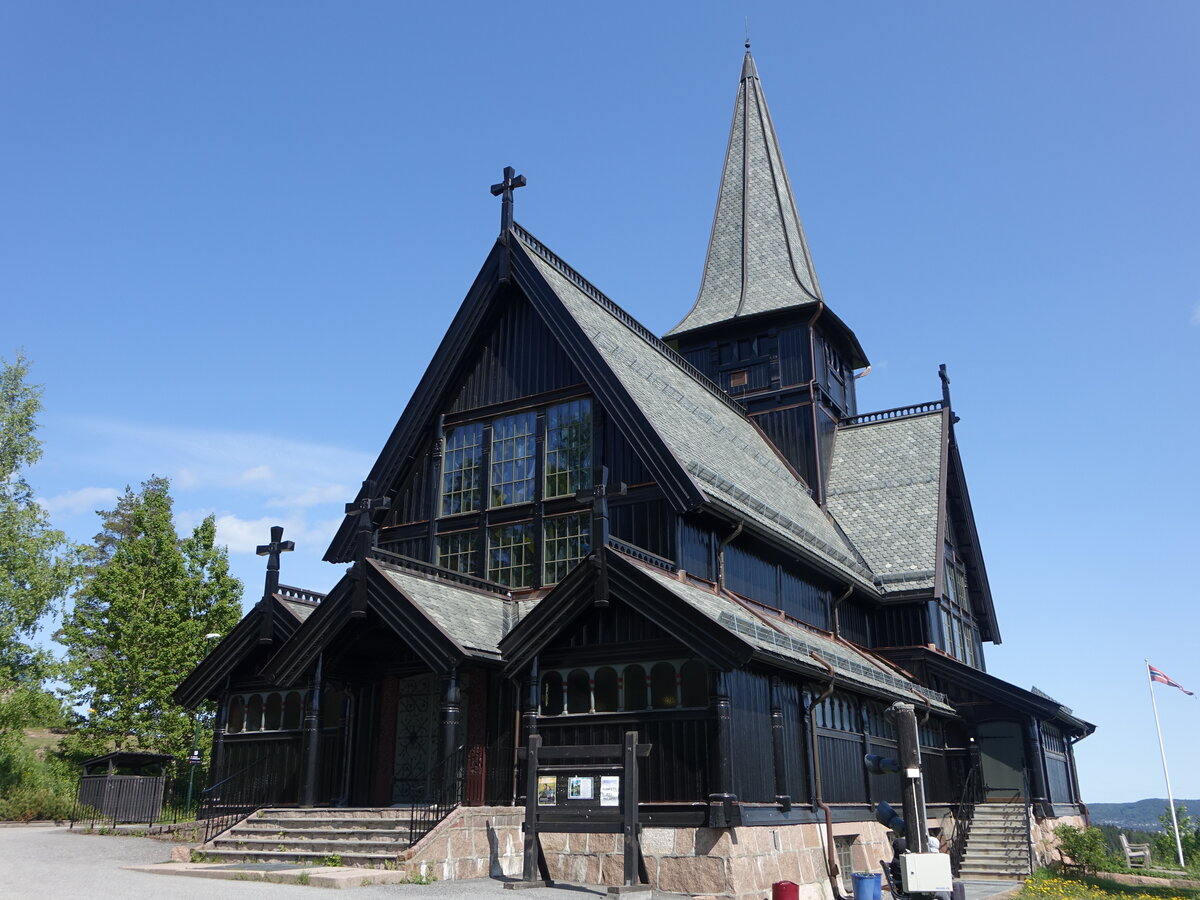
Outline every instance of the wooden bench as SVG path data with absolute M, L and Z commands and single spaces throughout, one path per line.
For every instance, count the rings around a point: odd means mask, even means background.
M 1130 844 L 1124 834 L 1120 832 L 1119 837 L 1120 844 L 1129 868 L 1148 868 L 1150 861 L 1150 847 L 1149 843 Z

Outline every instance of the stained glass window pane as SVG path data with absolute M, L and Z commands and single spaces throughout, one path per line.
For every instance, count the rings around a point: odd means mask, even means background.
M 531 502 L 535 499 L 536 443 L 537 416 L 531 411 L 495 419 L 492 424 L 490 505 L 494 507 Z
M 501 585 L 520 588 L 532 585 L 535 550 L 533 524 L 527 522 L 488 528 L 488 579 Z
M 480 505 L 480 492 L 482 448 L 482 424 L 474 423 L 451 429 L 446 433 L 442 469 L 441 515 L 450 515 L 478 510 Z
M 562 580 L 571 569 L 590 552 L 590 532 L 591 518 L 590 514 L 582 513 L 544 519 L 544 584 L 552 584 Z
M 546 412 L 545 465 L 545 497 L 567 496 L 592 487 L 592 420 L 590 399 L 582 398 L 548 408 Z

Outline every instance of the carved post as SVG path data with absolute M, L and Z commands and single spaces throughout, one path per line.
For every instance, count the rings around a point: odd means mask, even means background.
M 318 657 L 303 727 L 305 755 L 305 767 L 300 802 L 300 806 L 310 808 L 315 806 L 317 785 L 320 735 L 319 731 L 321 695 L 323 676 L 323 651 Z
M 208 780 L 210 785 L 215 784 L 223 777 L 222 773 L 224 764 L 224 742 L 227 726 L 229 695 L 228 685 L 222 692 L 218 702 L 216 714 L 211 757 L 211 769 Z
M 785 750 L 784 722 L 781 695 L 781 678 L 774 674 L 770 679 L 770 711 L 776 803 L 786 812 L 791 809 L 791 798 L 788 792 Z
M 712 755 L 712 788 L 709 797 L 711 827 L 728 827 L 740 823 L 740 813 L 736 805 L 737 798 L 732 789 L 733 751 L 732 717 L 730 691 L 730 672 L 716 671 L 712 675 L 711 710 L 714 729 Z
M 442 699 L 440 713 L 441 739 L 441 751 L 443 759 L 456 751 L 461 715 L 461 694 L 458 682 L 458 669 L 456 664 L 447 675 L 442 678 Z
M 1045 756 L 1043 751 L 1039 724 L 1036 718 L 1030 716 L 1026 718 L 1024 733 L 1025 737 L 1025 754 L 1027 758 L 1027 767 L 1030 774 L 1029 790 L 1032 796 L 1027 799 L 1041 819 L 1048 800 L 1044 767 Z

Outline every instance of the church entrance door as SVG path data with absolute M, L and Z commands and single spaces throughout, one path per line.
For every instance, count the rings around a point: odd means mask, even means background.
M 426 803 L 430 801 L 438 749 L 438 724 L 439 702 L 437 677 L 431 673 L 400 679 L 396 726 L 396 742 L 393 773 L 392 804 Z
M 1012 800 L 1024 796 L 1024 755 L 1021 726 L 1017 722 L 995 721 L 978 724 L 977 737 L 980 753 L 983 780 L 986 792 L 986 799 L 990 801 Z

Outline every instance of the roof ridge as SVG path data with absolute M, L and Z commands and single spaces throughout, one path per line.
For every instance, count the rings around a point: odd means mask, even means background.
M 838 423 L 838 428 L 847 428 L 875 424 L 882 422 L 915 417 L 941 411 L 947 407 L 941 399 L 902 407 L 898 407 L 860 414 L 840 419 Z
M 437 566 L 433 564 L 376 547 L 371 549 L 371 557 L 376 563 L 430 580 L 435 580 L 454 583 L 463 588 L 496 595 L 502 598 L 511 598 L 511 593 L 503 588 L 480 578 Z
M 522 244 L 557 270 L 603 309 L 627 327 L 661 355 L 707 390 L 747 422 L 752 421 L 743 407 L 726 392 L 646 327 L 631 314 L 601 291 L 575 269 L 522 226 L 513 221 L 512 231 Z

